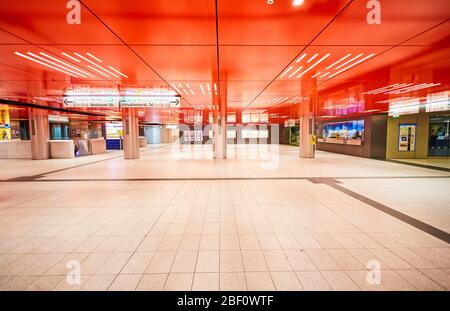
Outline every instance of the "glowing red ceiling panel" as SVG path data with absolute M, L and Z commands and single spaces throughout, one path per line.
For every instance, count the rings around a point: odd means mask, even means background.
M 220 102 L 232 109 L 276 109 L 280 107 L 287 111 L 295 111 L 306 95 L 300 93 L 302 81 L 317 79 L 321 106 L 332 101 L 352 102 L 364 92 L 395 83 L 440 83 L 439 86 L 408 92 L 407 96 L 424 96 L 430 91 L 448 88 L 450 21 L 450 6 L 447 0 L 381 0 L 381 25 L 367 24 L 367 0 L 305 0 L 302 6 L 293 6 L 291 0 L 275 0 L 271 5 L 265 0 L 217 0 L 200 0 L 81 0 L 81 24 L 72 26 L 66 22 L 67 1 L 57 0 L 0 1 L 0 97 L 44 102 L 47 97 L 60 97 L 64 88 L 87 85 L 108 88 L 171 88 L 183 96 L 182 109 L 212 109 L 219 103 L 214 84 L 220 91 Z M 366 96 L 365 112 L 375 109 L 386 109 L 386 104 L 377 103 L 386 97 L 399 96 L 403 94 L 377 94 Z M 168 120 L 171 110 L 154 109 L 150 111 L 140 110 L 143 120 Z M 110 109 L 110 116 L 116 116 L 116 112 Z

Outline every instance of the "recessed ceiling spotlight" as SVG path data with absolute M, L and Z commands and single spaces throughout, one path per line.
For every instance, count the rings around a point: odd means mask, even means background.
M 295 6 L 299 6 L 303 5 L 304 1 L 305 0 L 293 0 L 292 5 Z

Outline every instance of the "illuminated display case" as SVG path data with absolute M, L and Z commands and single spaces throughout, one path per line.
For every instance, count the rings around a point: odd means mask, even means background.
M 0 108 L 0 140 L 7 140 L 11 139 L 11 127 L 9 113 L 8 108 Z
M 121 122 L 119 123 L 108 123 L 105 125 L 106 131 L 106 141 L 107 149 L 110 150 L 121 150 L 123 147 L 122 141 L 123 133 L 123 126 Z
M 106 133 L 107 139 L 119 139 L 123 137 L 123 128 L 121 123 L 107 123 L 106 126 Z
M 321 133 L 322 137 L 318 140 L 321 142 L 329 143 L 348 144 L 361 145 L 364 138 L 364 120 L 362 119 L 360 120 L 356 120 L 327 123 L 323 124 Z

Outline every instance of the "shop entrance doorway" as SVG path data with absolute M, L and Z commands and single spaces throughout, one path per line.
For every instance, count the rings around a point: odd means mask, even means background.
M 431 157 L 450 157 L 450 143 L 449 139 L 450 129 L 450 114 L 445 115 L 431 115 L 429 122 L 429 142 L 428 155 Z

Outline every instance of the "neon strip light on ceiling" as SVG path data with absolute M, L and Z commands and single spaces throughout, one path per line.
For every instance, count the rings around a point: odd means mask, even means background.
M 93 67 L 89 65 L 87 67 L 91 69 L 92 70 L 93 70 L 102 75 L 108 78 L 112 78 L 110 76 Z
M 307 56 L 307 53 L 305 53 L 300 57 L 298 58 L 300 59 L 297 59 L 296 63 L 298 63 L 304 58 Z
M 86 76 L 78 72 L 65 67 L 56 63 L 39 56 L 33 53 L 29 52 L 27 54 L 36 58 L 44 61 L 49 63 L 53 65 L 61 68 L 67 71 L 85 78 Z
M 79 62 L 81 61 L 68 54 L 64 52 L 62 52 L 62 56 L 63 55 L 77 62 Z
M 337 61 L 331 65 L 325 68 L 327 69 L 327 70 L 333 67 L 350 56 L 351 56 L 351 53 L 348 54 Z
M 307 62 L 308 63 L 309 63 L 316 58 L 319 54 L 317 53 L 313 55 Z
M 299 72 L 303 67 L 304 66 L 301 66 L 292 73 L 287 77 L 290 78 Z
M 87 55 L 99 62 L 102 63 L 102 60 L 101 60 L 90 53 L 86 53 Z
M 109 74 L 117 78 L 121 78 L 119 76 L 113 73 L 112 73 L 106 69 L 101 66 L 97 64 L 85 57 L 76 52 L 74 54 L 79 57 L 83 59 L 97 67 L 103 70 Z
M 65 62 L 60 60 L 57 58 L 47 54 L 43 52 L 40 52 L 40 54 L 44 56 L 60 63 L 64 65 L 80 72 L 93 78 L 95 78 L 96 77 L 91 74 L 78 68 L 71 65 Z
M 289 71 L 293 69 L 293 66 L 291 66 L 279 77 L 282 78 L 289 72 Z
M 349 69 L 366 60 L 374 56 L 376 54 L 374 53 L 371 54 L 348 66 L 333 74 L 328 77 L 331 78 Z
M 200 83 L 199 85 L 201 90 L 203 94 L 203 95 L 207 95 L 206 94 L 204 90 L 203 85 Z
M 127 78 L 129 77 L 118 70 L 111 66 L 109 66 L 107 67 L 114 71 L 126 78 Z
M 299 75 L 296 77 L 299 78 L 305 74 L 316 66 L 321 62 L 330 56 L 329 52 L 328 54 L 327 54 L 317 61 L 307 69 Z
M 37 63 L 41 64 L 45 66 L 53 69 L 64 73 L 66 74 L 75 77 L 79 77 L 75 75 L 65 71 L 57 68 L 53 66 L 47 64 L 38 60 L 34 59 L 19 52 L 15 52 L 14 54 L 15 54 L 22 57 L 33 61 Z
M 363 53 L 361 53 L 356 56 L 347 61 L 335 68 L 336 70 L 343 67 L 348 64 L 360 57 L 363 56 Z

